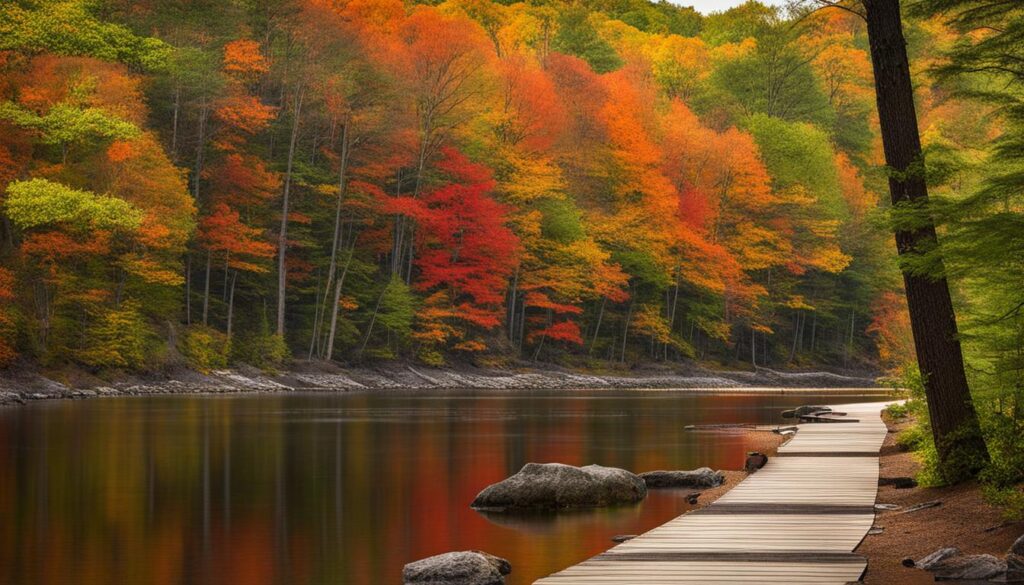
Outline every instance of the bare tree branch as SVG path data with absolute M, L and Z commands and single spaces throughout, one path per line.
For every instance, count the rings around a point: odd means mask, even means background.
M 801 22 L 810 15 L 824 9 L 831 8 L 836 8 L 853 14 L 866 21 L 866 15 L 849 4 L 855 5 L 859 4 L 859 0 L 789 0 L 787 6 L 790 11 L 795 12 L 806 6 L 810 6 L 815 7 L 795 21 L 794 24 Z

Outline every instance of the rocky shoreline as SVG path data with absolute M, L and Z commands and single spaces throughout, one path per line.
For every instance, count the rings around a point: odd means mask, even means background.
M 110 381 L 96 378 L 78 372 L 43 375 L 28 368 L 16 368 L 0 373 L 0 405 L 18 404 L 33 400 L 76 399 L 106 396 L 128 396 L 174 394 L 220 394 L 243 393 L 387 391 L 407 391 L 453 389 L 509 390 L 576 389 L 671 389 L 684 388 L 693 390 L 780 388 L 795 392 L 817 389 L 879 388 L 873 377 L 845 375 L 828 372 L 783 372 L 762 368 L 752 371 L 718 371 L 662 367 L 640 368 L 625 374 L 605 374 L 583 373 L 564 369 L 528 367 L 509 369 L 491 369 L 472 367 L 433 368 L 407 364 L 387 364 L 376 367 L 342 367 L 329 364 L 300 364 L 291 370 L 272 373 L 246 367 L 203 373 L 186 369 L 155 375 L 120 375 Z

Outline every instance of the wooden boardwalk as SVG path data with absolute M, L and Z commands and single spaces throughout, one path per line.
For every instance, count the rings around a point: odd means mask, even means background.
M 842 584 L 859 581 L 866 567 L 866 559 L 852 553 L 873 523 L 878 474 L 878 453 L 887 431 L 879 416 L 884 402 L 835 406 L 857 422 L 802 424 L 793 439 L 779 449 L 779 453 L 762 468 L 707 507 L 690 512 L 588 560 L 538 581 L 536 585 L 616 584 L 625 585 L 757 583 Z

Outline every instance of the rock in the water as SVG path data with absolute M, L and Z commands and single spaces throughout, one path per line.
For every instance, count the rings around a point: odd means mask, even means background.
M 691 471 L 664 471 L 660 470 L 641 473 L 639 477 L 643 480 L 648 488 L 710 488 L 722 485 L 725 481 L 724 473 L 704 467 Z
M 528 463 L 516 474 L 481 491 L 471 504 L 472 508 L 493 511 L 583 508 L 599 507 L 640 502 L 646 497 L 647 487 L 640 477 L 625 470 L 595 465 L 580 467 L 554 463 L 544 464 Z
M 405 585 L 504 585 L 504 576 L 511 572 L 511 565 L 507 560 L 479 551 L 461 551 L 441 554 L 407 564 L 403 571 L 403 580 Z

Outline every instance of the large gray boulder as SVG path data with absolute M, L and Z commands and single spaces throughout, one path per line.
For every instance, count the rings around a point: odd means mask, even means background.
M 1024 535 L 1022 535 L 1012 544 L 1007 554 L 1011 554 L 1019 556 L 1024 556 Z
M 542 510 L 601 507 L 639 502 L 646 497 L 647 489 L 643 480 L 638 476 L 625 470 L 595 465 L 579 467 L 555 463 L 544 464 L 528 463 L 516 474 L 481 491 L 470 506 L 476 509 L 491 511 Z
M 1006 577 L 1008 582 L 1015 583 L 1024 582 L 1024 534 L 1013 543 L 1009 550 L 1006 558 L 1007 566 L 1007 573 Z
M 511 572 L 511 565 L 507 560 L 479 551 L 461 551 L 441 554 L 407 564 L 403 570 L 403 581 L 405 585 L 504 585 L 504 576 Z
M 978 581 L 991 579 L 1005 575 L 1007 568 L 1007 562 L 987 553 L 978 555 L 965 555 L 957 556 L 947 559 L 930 569 L 937 580 L 973 580 Z
M 1006 573 L 1007 582 L 1014 583 L 1024 583 L 1024 556 L 1012 554 L 1007 556 L 1006 560 L 1007 566 L 1007 575 Z
M 709 488 L 716 487 L 725 483 L 725 476 L 722 472 L 713 470 L 707 467 L 703 467 L 692 471 L 652 471 L 639 474 L 648 488 Z
M 1007 571 L 1007 562 L 992 555 L 985 554 L 975 555 L 964 555 L 957 549 L 953 547 L 938 550 L 916 562 L 916 566 L 932 572 L 936 580 L 943 581 L 963 580 L 982 581 L 991 579 L 1005 575 Z

